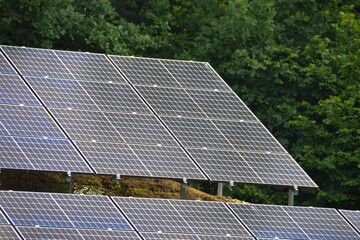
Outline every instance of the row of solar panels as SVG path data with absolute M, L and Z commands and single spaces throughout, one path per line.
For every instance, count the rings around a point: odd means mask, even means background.
M 251 239 L 258 238 L 301 239 L 360 239 L 360 211 L 339 210 L 328 208 L 297 207 L 289 206 L 226 203 L 202 201 L 113 197 L 94 195 L 78 195 L 68 194 L 0 191 L 0 205 L 4 215 L 0 215 L 0 235 L 1 239 L 26 239 L 82 239 L 79 235 L 86 239 L 152 239 Z
M 234 182 L 290 186 L 318 187 L 259 121 L 237 96 L 207 63 L 114 56 L 87 53 L 5 46 L 0 46 L 2 51 L 0 55 L 0 142 L 1 151 L 0 168 L 54 171 L 63 171 L 132 176 L 208 180 L 220 182 Z

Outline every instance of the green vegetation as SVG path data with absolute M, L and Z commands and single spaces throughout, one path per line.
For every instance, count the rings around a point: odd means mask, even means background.
M 0 0 L 0 43 L 4 44 L 141 56 L 200 60 L 209 62 L 232 87 L 321 188 L 317 190 L 301 190 L 297 204 L 353 209 L 360 208 L 360 38 L 360 0 L 330 0 L 326 1 L 304 0 L 289 1 L 285 0 L 197 0 L 152 0 L 148 1 L 132 0 L 121 1 L 109 0 L 55 0 L 23 0 L 13 1 Z M 232 196 L 254 202 L 283 203 L 285 193 L 282 189 L 247 186 L 235 186 Z

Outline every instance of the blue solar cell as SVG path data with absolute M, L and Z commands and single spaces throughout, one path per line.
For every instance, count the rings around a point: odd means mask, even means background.
M 3 213 L 0 211 L 0 225 L 3 225 L 10 224 Z
M 42 105 L 40 103 L 35 96 L 20 77 L 16 75 L 0 75 L 0 104 L 16 104 L 33 105 L 38 106 Z
M 45 109 L 41 107 L 13 105 L 0 105 L 0 120 L 1 124 L 0 129 L 0 135 L 24 136 L 35 137 L 63 138 L 66 138 L 62 131 L 60 129 L 55 122 L 46 111 Z
M 94 173 L 75 149 L 69 140 L 61 139 L 28 138 L 0 136 L 0 168 L 7 169 L 18 169 L 35 170 L 56 171 L 65 172 L 69 171 L 73 172 Z
M 0 74 L 17 74 L 13 67 L 10 64 L 6 59 L 4 55 L 0 52 Z
M 0 204 L 2 208 L 14 225 L 19 226 L 63 227 L 78 228 L 108 229 L 121 230 L 133 230 L 122 214 L 111 201 L 107 196 L 81 195 L 60 194 L 24 192 L 0 191 Z

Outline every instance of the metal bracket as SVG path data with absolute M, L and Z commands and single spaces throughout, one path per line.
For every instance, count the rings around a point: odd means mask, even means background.
M 120 174 L 116 174 L 115 177 L 115 183 L 118 184 L 120 183 L 121 175 Z
M 68 193 L 72 193 L 73 191 L 73 179 L 72 175 L 70 171 L 67 171 L 65 178 L 65 179 L 68 184 Z
M 182 182 L 180 186 L 180 199 L 185 199 L 186 197 L 187 180 L 185 177 L 184 179 L 183 177 Z
M 233 185 L 234 187 L 234 181 L 231 180 L 229 183 L 229 186 L 228 187 L 231 192 L 232 190 Z
M 289 206 L 293 206 L 294 204 L 294 196 L 298 195 L 298 193 L 299 191 L 297 186 L 296 185 L 290 188 L 289 189 L 288 200 L 288 204 Z

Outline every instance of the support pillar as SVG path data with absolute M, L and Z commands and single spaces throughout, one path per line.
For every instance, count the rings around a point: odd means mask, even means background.
M 294 196 L 297 195 L 298 195 L 298 188 L 299 187 L 295 186 L 291 188 L 289 188 L 288 200 L 288 204 L 289 206 L 293 206 L 294 204 Z
M 217 196 L 222 197 L 223 195 L 223 183 L 221 182 L 219 182 L 217 188 Z
M 185 178 L 184 177 L 182 183 L 181 181 L 180 190 L 180 199 L 186 199 L 186 193 L 187 183 L 187 179 Z
M 73 193 L 73 179 L 72 175 L 70 171 L 68 171 L 66 177 L 65 176 L 66 181 L 68 184 L 68 193 Z

